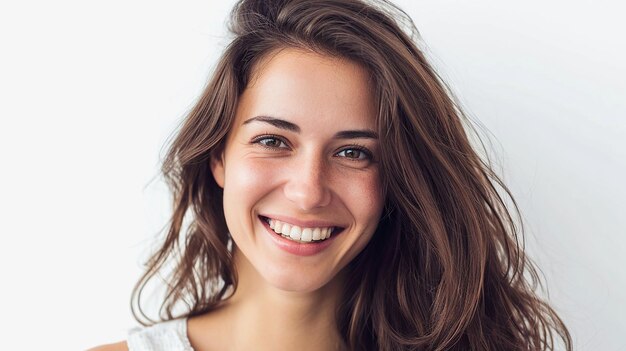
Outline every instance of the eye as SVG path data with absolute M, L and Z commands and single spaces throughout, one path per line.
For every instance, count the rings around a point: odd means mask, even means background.
M 274 149 L 287 148 L 288 146 L 285 141 L 283 141 L 280 137 L 271 135 L 266 135 L 255 138 L 252 142 L 259 144 L 262 146 L 267 148 Z
M 351 147 L 342 150 L 336 154 L 336 156 L 341 157 L 342 157 L 356 161 L 359 160 L 367 160 L 371 159 L 371 153 L 367 150 L 363 148 L 357 147 Z

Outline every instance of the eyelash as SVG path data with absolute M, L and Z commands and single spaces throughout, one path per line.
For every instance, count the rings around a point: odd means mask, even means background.
M 283 147 L 269 146 L 262 143 L 261 142 L 261 141 L 269 139 L 275 139 L 280 142 L 288 146 L 289 146 L 285 139 L 277 135 L 271 134 L 265 134 L 254 138 L 251 142 L 253 144 L 258 144 L 264 148 L 271 150 L 281 149 Z
M 289 147 L 289 143 L 282 137 L 277 135 L 271 134 L 266 134 L 255 137 L 251 142 L 253 144 L 257 144 L 266 149 L 271 150 L 283 149 L 285 147 L 275 146 L 269 146 L 262 143 L 262 141 L 269 139 L 274 139 L 283 144 Z M 371 161 L 373 158 L 372 152 L 369 149 L 362 145 L 355 144 L 343 148 L 335 153 L 335 155 L 350 150 L 355 150 L 361 152 L 365 155 L 364 159 L 359 158 L 355 158 L 343 157 L 349 160 L 354 162 L 359 161 Z
M 361 145 L 352 145 L 342 149 L 338 152 L 336 154 L 350 150 L 357 151 L 362 153 L 366 156 L 365 157 L 364 159 L 358 158 L 354 158 L 344 157 L 352 161 L 371 161 L 373 158 L 372 153 L 365 147 Z

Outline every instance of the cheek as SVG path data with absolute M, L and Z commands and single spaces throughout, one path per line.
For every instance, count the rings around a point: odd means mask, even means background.
M 346 213 L 352 222 L 353 230 L 348 232 L 349 235 L 344 238 L 346 245 L 339 247 L 340 253 L 336 257 L 338 266 L 343 267 L 351 261 L 361 252 L 371 239 L 375 232 L 381 216 L 384 205 L 384 195 L 381 189 L 381 182 L 378 169 L 373 169 L 360 172 L 352 171 L 346 172 L 344 171 L 335 173 L 335 182 L 337 194 Z
M 225 171 L 224 201 L 225 208 L 232 210 L 242 210 L 249 211 L 266 194 L 271 190 L 277 175 L 277 170 L 261 160 L 238 158 L 234 158 L 231 160 L 227 160 Z
M 384 202 L 384 199 L 381 188 L 382 187 L 379 175 L 377 171 L 373 172 L 358 175 L 353 175 L 345 179 L 344 184 L 340 187 L 344 193 L 343 198 L 355 219 L 362 222 L 366 226 L 376 225 L 381 215 Z
M 384 206 L 384 195 L 381 189 L 381 183 L 378 172 L 366 172 L 359 174 L 352 173 L 349 177 L 341 177 L 346 181 L 342 181 L 337 189 L 341 189 L 340 196 L 345 207 L 350 214 L 354 227 L 353 235 L 345 237 L 345 241 L 349 244 L 340 248 L 341 252 L 337 257 L 340 260 L 337 266 L 344 267 L 358 255 L 365 247 L 372 238 L 378 225 Z

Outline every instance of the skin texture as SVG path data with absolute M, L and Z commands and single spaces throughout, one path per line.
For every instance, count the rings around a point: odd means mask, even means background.
M 234 295 L 218 310 L 188 322 L 191 344 L 202 350 L 220 349 L 226 346 L 230 349 L 313 350 L 342 348 L 335 321 L 334 313 L 343 278 L 341 271 L 369 242 L 377 226 L 383 207 L 378 161 L 378 139 L 370 137 L 337 137 L 337 133 L 348 131 L 376 131 L 375 114 L 366 70 L 350 61 L 292 49 L 285 49 L 270 56 L 259 64 L 251 83 L 241 96 L 234 125 L 228 137 L 224 152 L 212 160 L 211 168 L 216 181 L 224 190 L 224 211 L 229 230 L 236 245 L 234 259 L 239 278 L 239 286 Z M 272 240 L 259 215 L 285 217 L 306 223 L 321 222 L 344 228 L 326 249 L 314 255 L 303 257 L 281 250 Z M 277 118 L 297 125 L 299 131 L 284 129 L 263 120 L 249 120 L 259 116 Z M 219 344 L 218 339 L 228 343 Z
M 376 130 L 374 113 L 365 70 L 350 62 L 294 50 L 283 50 L 260 65 L 261 70 L 242 95 L 236 115 L 235 124 L 228 137 L 225 151 L 220 159 L 213 159 L 212 168 L 215 179 L 224 190 L 224 208 L 227 224 L 236 245 L 270 285 L 281 290 L 297 292 L 311 292 L 323 286 L 365 246 L 377 226 L 383 204 L 378 168 L 376 163 L 378 140 L 370 138 L 346 139 L 334 138 L 337 132 L 352 130 Z M 283 216 L 295 221 L 322 221 L 345 229 L 326 250 L 317 255 L 303 257 L 285 253 L 270 241 L 259 215 L 274 217 Z M 245 121 L 258 116 L 270 116 L 291 122 L 299 127 L 300 132 L 285 130 L 262 121 Z M 363 152 L 355 149 L 355 145 L 365 146 L 373 155 L 373 161 Z
M 384 203 L 378 164 L 379 139 L 371 136 L 337 136 L 340 131 L 365 131 L 375 135 L 375 111 L 367 71 L 357 64 L 346 60 L 293 49 L 283 49 L 270 55 L 258 65 L 250 83 L 241 96 L 233 126 L 228 136 L 224 152 L 211 160 L 211 169 L 216 181 L 224 190 L 224 211 L 228 227 L 234 241 L 234 260 L 240 284 L 232 297 L 210 313 L 188 319 L 188 338 L 196 351 L 226 350 L 342 350 L 346 348 L 341 340 L 335 320 L 335 313 L 344 278 L 342 270 L 368 243 L 377 227 Z M 320 223 L 344 228 L 322 252 L 304 257 L 284 251 L 273 242 L 259 215 L 286 218 L 293 222 L 315 226 Z M 266 117 L 284 120 L 297 126 L 298 131 L 285 129 L 267 121 Z M 105 346 L 99 350 L 125 350 L 125 343 Z

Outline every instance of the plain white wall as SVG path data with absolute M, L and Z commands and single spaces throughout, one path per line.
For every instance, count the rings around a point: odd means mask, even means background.
M 112 1 L 99 3 L 62 0 L 54 2 L 39 1 L 0 3 L 0 217 L 0 260 L 3 349 L 79 349 L 123 339 L 127 329 L 136 325 L 129 312 L 129 297 L 153 238 L 166 222 L 170 208 L 167 190 L 157 175 L 161 146 L 199 94 L 225 42 L 224 21 L 233 2 L 199 1 Z M 413 17 L 427 46 L 425 51 L 456 93 L 469 113 L 491 132 L 499 169 L 516 197 L 527 222 L 527 249 L 545 274 L 552 302 L 572 330 L 577 350 L 625 350 L 626 250 L 626 188 L 623 184 L 626 173 L 626 52 L 622 37 L 626 30 L 621 17 L 624 9 L 619 1 L 529 1 L 512 3 L 497 1 L 403 1 L 396 2 Z

